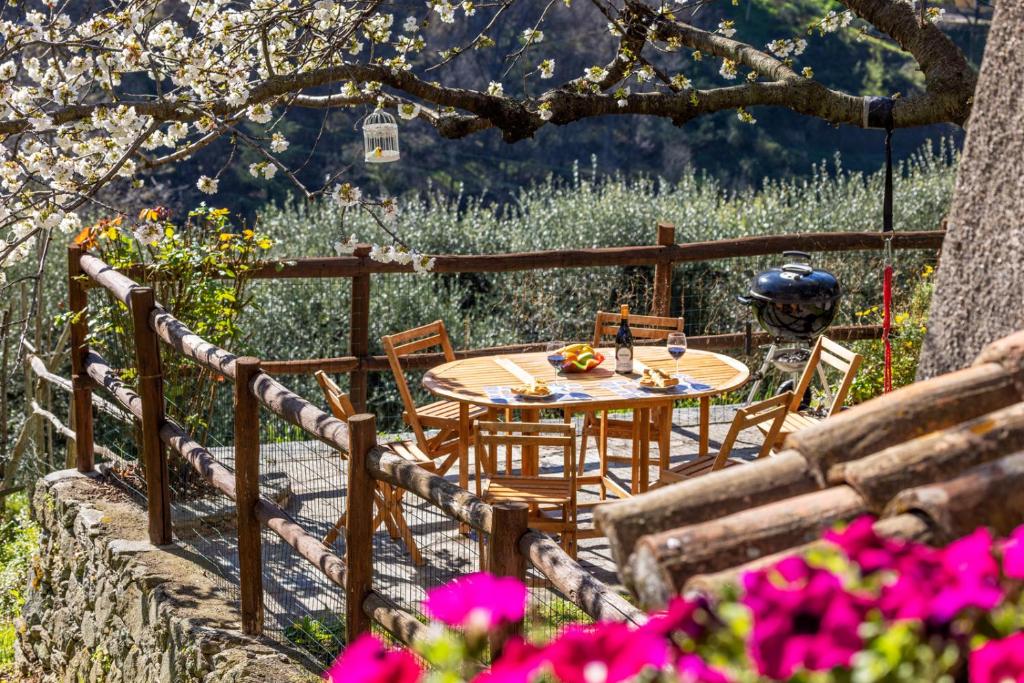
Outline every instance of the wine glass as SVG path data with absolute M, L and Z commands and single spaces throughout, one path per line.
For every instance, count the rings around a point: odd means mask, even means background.
M 546 344 L 547 360 L 552 366 L 557 374 L 560 371 L 565 360 L 565 356 L 562 350 L 567 344 L 562 341 L 551 341 Z
M 685 353 L 687 349 L 687 339 L 685 334 L 681 332 L 673 332 L 668 335 L 666 341 L 667 350 L 670 355 L 675 361 L 675 374 L 679 375 L 679 360 Z

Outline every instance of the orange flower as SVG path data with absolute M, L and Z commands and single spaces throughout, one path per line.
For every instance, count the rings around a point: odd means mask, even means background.
M 97 242 L 96 239 L 99 231 L 96 226 L 86 226 L 73 238 L 72 243 L 76 245 L 82 245 L 85 250 L 89 250 L 95 247 Z

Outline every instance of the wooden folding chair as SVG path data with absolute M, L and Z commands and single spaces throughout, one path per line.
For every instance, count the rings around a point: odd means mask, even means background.
M 577 514 L 575 429 L 573 424 L 479 421 L 475 424 L 474 441 L 475 447 L 476 487 L 477 495 L 490 504 L 519 502 L 527 504 L 530 528 L 557 534 L 565 552 L 575 557 L 577 546 Z M 511 472 L 498 473 L 498 446 L 513 447 L 551 447 L 561 448 L 563 456 L 562 471 L 556 475 L 517 475 Z M 486 557 L 481 536 L 481 561 Z
M 843 407 L 855 376 L 864 357 L 823 336 L 819 336 L 815 343 L 799 382 L 793 393 L 785 420 L 772 443 L 773 448 L 780 446 L 787 435 L 820 422 L 824 418 L 808 411 L 801 411 L 801 404 L 805 393 L 817 376 L 825 394 L 827 405 L 825 417 L 829 417 L 839 412 Z M 834 390 L 830 385 L 827 374 L 829 368 L 839 371 L 842 376 Z M 761 426 L 762 433 L 767 431 Z
M 625 456 L 608 456 L 607 451 L 607 438 L 613 438 L 631 440 L 633 435 L 632 420 L 609 418 L 607 411 L 602 411 L 599 419 L 593 410 L 584 414 L 579 459 L 579 475 L 581 483 L 600 483 L 601 500 L 607 496 L 602 476 L 584 477 L 588 437 L 593 436 L 597 440 L 599 456 L 604 472 L 608 462 L 632 462 L 632 458 Z M 630 329 L 634 339 L 649 340 L 665 340 L 671 332 L 684 331 L 684 318 L 674 318 L 631 314 L 629 318 Z M 607 343 L 614 338 L 621 321 L 620 313 L 597 311 L 592 345 L 596 347 Z M 659 444 L 659 457 L 662 468 L 668 467 L 670 454 L 664 444 L 668 443 L 667 435 L 661 433 L 662 420 L 652 411 L 652 422 L 649 432 L 649 441 Z M 601 438 L 601 422 L 605 422 L 606 438 Z
M 377 512 L 373 521 L 374 530 L 384 525 L 393 539 L 403 539 L 415 564 L 421 565 L 423 560 L 404 515 L 402 504 L 403 490 L 378 480 L 375 495 L 375 505 Z M 356 413 L 348 395 L 322 371 L 316 371 L 315 376 L 323 391 L 330 410 L 335 417 L 346 422 Z M 436 471 L 436 463 L 428 457 L 410 440 L 386 444 L 398 455 L 430 471 Z M 324 537 L 322 542 L 329 546 L 334 543 L 346 523 L 347 512 L 342 514 Z
M 423 326 L 395 334 L 383 336 L 381 339 L 404 406 L 403 419 L 413 430 L 416 444 L 429 459 L 436 461 L 443 458 L 436 470 L 438 475 L 443 475 L 458 461 L 461 449 L 467 449 L 472 433 L 460 434 L 460 404 L 455 401 L 437 401 L 421 406 L 415 404 L 399 359 L 440 347 L 445 362 L 455 361 L 454 352 L 443 322 L 439 320 Z M 486 408 L 470 405 L 468 409 L 469 421 L 494 414 Z M 437 433 L 430 437 L 425 434 L 427 429 L 437 429 Z M 460 473 L 460 481 L 467 481 L 468 473 Z
M 787 392 L 737 410 L 722 446 L 717 454 L 701 457 L 670 468 L 662 468 L 656 487 L 706 474 L 710 472 L 741 464 L 741 461 L 733 460 L 729 458 L 737 438 L 742 431 L 752 427 L 766 425 L 767 433 L 762 446 L 758 453 L 758 459 L 765 457 L 770 453 L 775 438 L 782 426 L 793 396 L 792 392 Z

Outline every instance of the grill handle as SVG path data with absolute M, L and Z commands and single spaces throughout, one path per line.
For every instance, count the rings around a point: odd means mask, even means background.
M 772 303 L 772 299 L 764 295 L 753 292 L 750 292 L 746 295 L 738 295 L 736 298 L 738 302 L 744 305 L 753 305 L 755 301 L 770 303 Z
M 801 259 L 805 261 L 809 261 L 811 259 L 811 255 L 807 252 L 796 250 L 787 250 L 782 253 L 784 258 L 796 258 Z

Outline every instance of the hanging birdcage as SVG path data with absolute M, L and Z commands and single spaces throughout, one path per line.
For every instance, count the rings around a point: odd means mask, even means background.
M 398 133 L 398 127 L 394 117 L 378 108 L 363 121 L 364 147 L 364 160 L 369 163 L 384 163 L 396 161 L 400 159 Z

